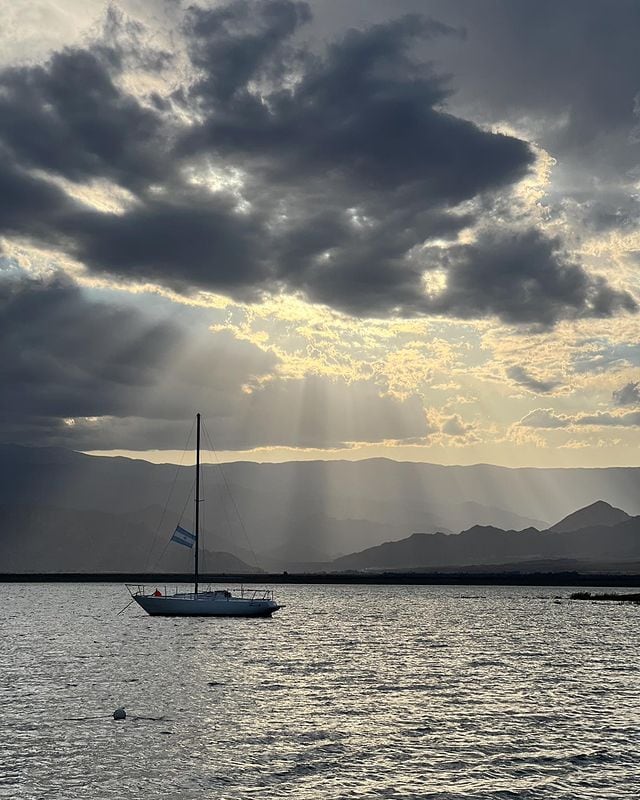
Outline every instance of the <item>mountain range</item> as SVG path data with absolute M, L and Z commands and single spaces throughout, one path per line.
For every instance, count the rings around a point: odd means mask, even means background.
M 490 566 L 513 567 L 545 562 L 548 569 L 553 566 L 553 561 L 596 564 L 604 567 L 609 563 L 640 562 L 640 517 L 633 517 L 601 500 L 568 516 L 544 532 L 531 527 L 522 531 L 506 531 L 490 526 L 475 526 L 457 535 L 415 533 L 401 541 L 385 543 L 332 561 L 332 570 L 430 570 L 448 567 Z
M 631 532 L 637 521 L 621 510 L 605 511 L 605 505 L 622 507 L 640 514 L 640 470 L 633 468 L 595 469 L 511 469 L 485 465 L 455 467 L 371 459 L 362 461 L 255 463 L 240 462 L 203 467 L 204 502 L 201 507 L 207 552 L 204 560 L 209 571 L 292 570 L 329 570 L 495 564 L 534 559 L 615 557 L 600 540 L 614 541 L 625 561 L 635 553 Z M 0 445 L 0 572 L 113 572 L 178 571 L 189 568 L 190 550 L 167 543 L 177 522 L 190 527 L 194 469 L 122 458 L 98 457 L 61 449 Z M 589 534 L 571 539 L 575 526 Z

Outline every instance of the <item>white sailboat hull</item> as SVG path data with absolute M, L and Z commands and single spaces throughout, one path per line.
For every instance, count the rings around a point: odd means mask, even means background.
M 151 616 L 203 616 L 220 617 L 224 616 L 245 617 L 269 617 L 281 607 L 273 600 L 262 598 L 220 597 L 218 593 L 208 593 L 204 592 L 196 595 L 187 593 L 166 596 L 144 595 L 134 595 L 134 600 Z

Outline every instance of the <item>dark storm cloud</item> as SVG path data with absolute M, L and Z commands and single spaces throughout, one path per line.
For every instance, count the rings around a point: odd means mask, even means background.
M 250 7 L 245 2 L 220 10 L 191 12 L 196 21 L 190 29 L 198 32 L 192 50 L 195 65 L 205 71 L 205 78 L 195 83 L 190 93 L 206 115 L 202 125 L 189 132 L 182 145 L 187 149 L 204 147 L 219 155 L 255 159 L 271 180 L 289 182 L 318 178 L 349 194 L 419 189 L 422 206 L 455 204 L 490 188 L 507 185 L 522 176 L 534 159 L 526 144 L 512 137 L 487 133 L 468 122 L 445 113 L 438 107 L 450 94 L 445 80 L 428 66 L 413 60 L 409 54 L 410 43 L 452 33 L 453 29 L 414 15 L 361 31 L 353 30 L 331 46 L 322 58 L 305 58 L 281 45 L 305 16 L 295 4 L 279 2 Z M 250 81 L 275 79 L 277 83 L 260 95 L 250 88 Z M 282 81 L 288 77 L 296 80 L 290 90 L 283 90 Z
M 167 164 L 158 159 L 158 146 L 161 135 L 161 122 L 158 115 L 118 88 L 110 71 L 114 69 L 99 53 L 78 49 L 67 49 L 53 55 L 46 65 L 7 68 L 0 73 L 0 137 L 8 156 L 24 167 L 38 168 L 78 182 L 98 177 L 108 178 L 121 185 L 134 188 L 166 176 Z
M 204 106 L 215 112 L 232 98 L 241 98 L 237 110 L 246 102 L 245 113 L 251 108 L 255 111 L 261 105 L 258 98 L 250 93 L 247 86 L 250 81 L 267 77 L 278 79 L 286 76 L 288 65 L 284 58 L 301 56 L 291 51 L 283 53 L 282 48 L 299 26 L 311 20 L 311 13 L 306 3 L 283 0 L 271 0 L 258 5 L 240 0 L 221 7 L 210 9 L 190 7 L 185 22 L 185 29 L 188 39 L 191 60 L 194 66 L 201 71 L 201 75 L 189 89 L 189 94 L 199 99 Z
M 533 376 L 521 365 L 512 365 L 506 371 L 507 377 L 520 386 L 535 394 L 546 394 L 552 392 L 561 385 L 559 381 L 546 380 L 548 381 L 538 379 Z
M 640 406 L 640 382 L 630 382 L 619 389 L 614 391 L 612 397 L 613 401 L 616 406 Z
M 365 225 L 355 230 L 352 222 L 331 211 L 304 224 L 305 228 L 283 237 L 284 251 L 280 264 L 285 265 L 290 283 L 302 290 L 313 299 L 353 314 L 385 316 L 392 313 L 408 316 L 430 313 L 423 286 L 424 264 L 419 257 L 413 258 L 404 255 L 414 246 L 419 230 L 421 239 L 435 236 L 451 238 L 469 222 L 469 216 L 422 212 L 408 219 L 405 209 L 389 208 L 387 219 L 380 219 L 376 225 Z M 342 248 L 329 240 L 331 236 L 348 236 L 348 244 Z M 340 225 L 351 230 L 341 234 Z
M 634 0 L 617 0 L 613 3 L 602 0 L 537 0 L 494 0 L 490 3 L 471 0 L 429 0 L 419 6 L 455 25 L 464 25 L 469 33 L 464 47 L 446 49 L 446 41 L 439 53 L 444 64 L 455 69 L 461 102 L 481 106 L 487 113 L 497 119 L 527 117 L 548 120 L 541 130 L 542 143 L 554 152 L 589 164 L 591 171 L 599 160 L 622 170 L 637 164 L 632 132 L 638 121 L 634 111 L 640 84 L 640 52 L 637 45 L 637 32 L 640 28 L 640 5 Z M 417 3 L 403 2 L 402 7 L 415 8 Z
M 562 251 L 559 240 L 545 236 L 535 229 L 499 232 L 488 230 L 474 244 L 450 247 L 445 256 L 448 267 L 448 283 L 445 291 L 433 301 L 434 310 L 462 317 L 477 317 L 493 314 L 509 322 L 549 326 L 564 318 L 589 317 L 608 317 L 621 310 L 632 312 L 637 310 L 636 302 L 628 292 L 613 289 L 603 278 L 590 276 L 581 266 L 570 261 Z
M 0 233 L 7 235 L 17 235 L 52 242 L 58 238 L 57 226 L 74 207 L 74 203 L 68 199 L 65 193 L 49 182 L 33 176 L 26 171 L 11 163 L 6 153 L 0 147 Z
M 3 377 L 3 416 L 6 424 L 12 425 L 21 418 L 71 417 L 75 415 L 96 415 L 118 413 L 130 409 L 136 392 L 154 383 L 161 365 L 178 341 L 178 331 L 169 324 L 145 324 L 134 311 L 90 301 L 70 280 L 61 275 L 45 278 L 34 278 L 9 274 L 0 277 L 0 367 Z
M 200 288 L 215 290 L 238 297 L 250 298 L 272 278 L 272 268 L 264 250 L 269 235 L 260 213 L 242 214 L 234 212 L 235 200 L 221 192 L 212 196 L 196 189 L 176 190 L 168 196 L 152 197 L 123 214 L 77 213 L 68 217 L 64 223 L 71 235 L 76 256 L 93 269 L 141 280 L 152 280 L 182 291 Z
M 635 0 L 542 0 L 536 3 L 529 0 L 396 0 L 380 4 L 390 14 L 417 9 L 468 31 L 464 44 L 443 36 L 435 42 L 431 54 L 441 68 L 452 72 L 456 93 L 450 103 L 457 113 L 489 125 L 509 123 L 516 129 L 530 131 L 533 139 L 556 159 L 553 174 L 560 189 L 559 196 L 551 191 L 545 202 L 551 211 L 560 212 L 565 196 L 577 190 L 584 196 L 572 224 L 583 224 L 596 232 L 637 226 L 636 177 L 640 123 L 640 50 L 637 45 L 637 32 L 640 28 L 640 4 Z
M 518 138 L 489 132 L 447 111 L 449 81 L 416 55 L 416 47 L 461 36 L 455 28 L 417 14 L 344 34 L 319 54 L 310 55 L 299 48 L 299 28 L 310 19 L 307 5 L 286 0 L 268 0 L 187 11 L 184 33 L 193 71 L 192 80 L 167 98 L 138 98 L 124 90 L 121 71 L 131 57 L 125 42 L 141 37 L 138 29 L 117 40 L 112 30 L 106 43 L 55 53 L 46 64 L 5 69 L 0 74 L 0 151 L 6 156 L 0 179 L 8 188 L 0 207 L 0 230 L 63 250 L 93 271 L 128 279 L 155 282 L 186 293 L 199 289 L 218 291 L 242 299 L 257 299 L 266 292 L 298 291 L 311 300 L 363 316 L 439 314 L 466 317 L 497 316 L 510 322 L 551 324 L 566 316 L 606 315 L 636 308 L 633 300 L 560 256 L 558 245 L 535 231 L 501 239 L 488 233 L 474 246 L 453 248 L 435 266 L 422 246 L 434 238 L 451 241 L 480 214 L 461 203 L 479 200 L 491 208 L 491 198 L 524 177 L 535 160 L 529 146 Z M 46 174 L 80 182 L 103 178 L 133 192 L 133 200 L 116 214 L 83 207 L 47 180 Z M 244 179 L 241 189 L 195 185 L 189 176 L 205 177 L 210 169 L 219 176 L 239 169 Z M 429 298 L 423 288 L 424 271 L 439 265 L 448 272 L 444 293 Z M 148 69 L 150 56 L 144 50 L 140 59 Z M 166 54 L 158 54 L 156 67 L 166 62 Z

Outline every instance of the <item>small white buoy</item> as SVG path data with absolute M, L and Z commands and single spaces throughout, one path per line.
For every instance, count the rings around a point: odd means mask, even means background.
M 124 708 L 123 707 L 119 707 L 114 711 L 113 715 L 113 719 L 116 720 L 122 720 L 126 719 L 126 712 Z

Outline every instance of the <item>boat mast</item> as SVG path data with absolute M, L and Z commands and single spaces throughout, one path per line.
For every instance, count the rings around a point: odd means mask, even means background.
M 199 559 L 199 514 L 200 492 L 200 413 L 197 413 L 196 418 L 197 424 L 196 447 L 196 471 L 195 494 L 195 555 L 194 578 L 194 595 L 198 595 Z

